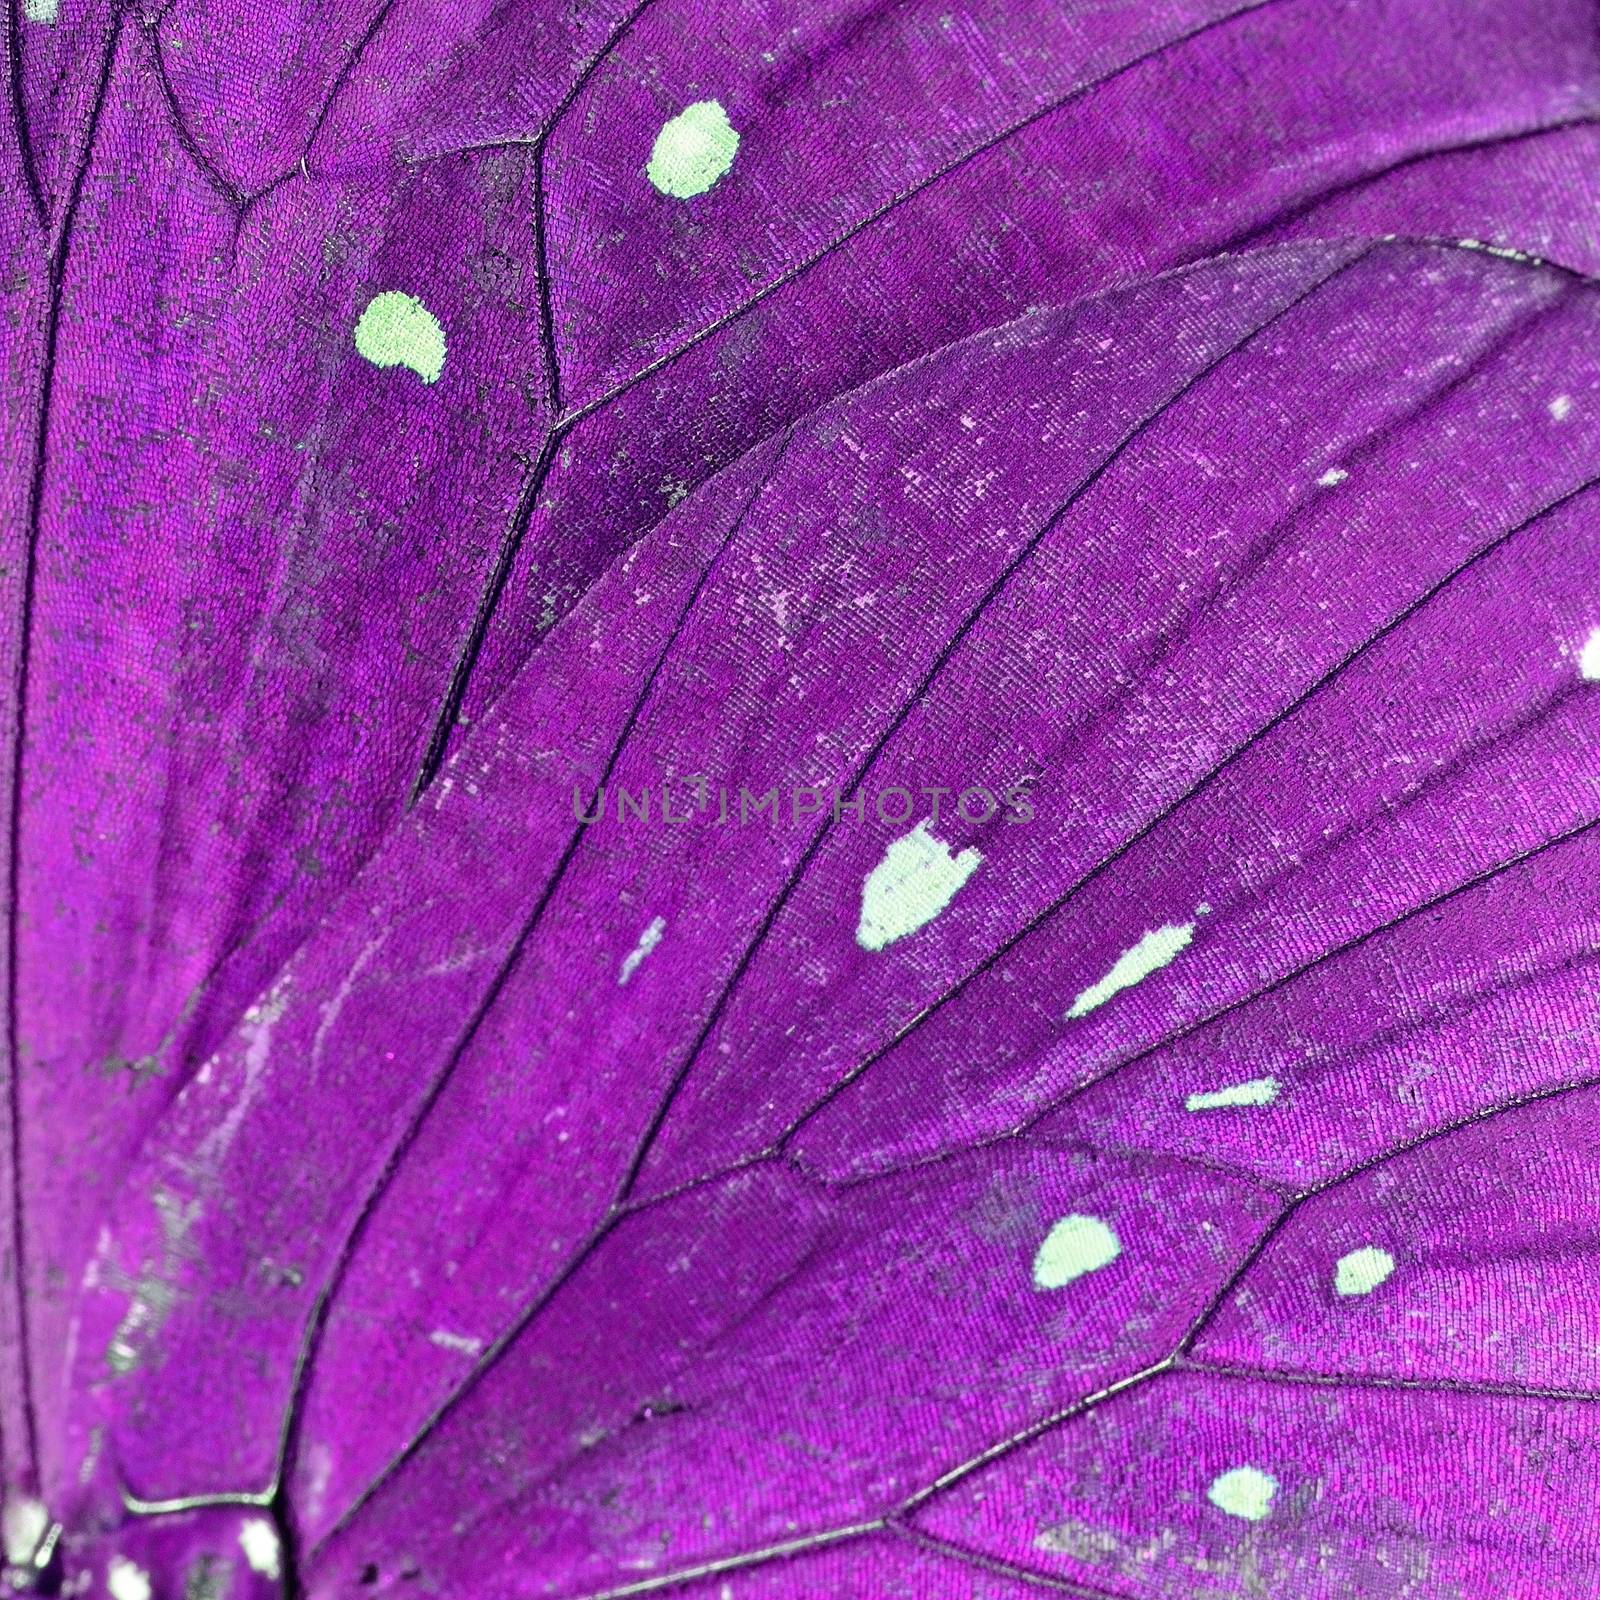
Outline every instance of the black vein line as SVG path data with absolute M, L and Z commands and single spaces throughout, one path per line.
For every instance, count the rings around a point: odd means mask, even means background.
M 1327 186 L 1285 206 L 1261 222 L 1234 236 L 1223 248 L 1230 251 L 1250 249 L 1282 229 L 1291 227 L 1325 206 L 1347 196 L 1372 187 L 1405 170 L 1437 160 L 1489 150 L 1507 148 L 1580 128 L 1600 125 L 1600 112 L 1586 111 L 1538 122 L 1518 129 L 1477 136 L 1463 140 L 1446 140 L 1406 154 L 1387 164 Z
M 555 343 L 551 279 L 548 262 L 547 148 L 570 110 L 589 86 L 602 66 L 613 56 L 656 0 L 640 0 L 623 16 L 586 62 L 537 132 L 533 144 L 535 204 L 534 231 L 536 274 L 539 297 L 539 331 L 549 378 L 549 403 L 552 419 L 561 417 L 559 362 Z
M 675 1588 L 687 1583 L 716 1577 L 862 1538 L 885 1531 L 884 1519 L 873 1520 L 847 1525 L 733 1555 L 704 1562 L 694 1567 L 656 1575 L 585 1594 L 579 1600 L 628 1600 L 632 1597 Z
M 345 47 L 345 57 L 334 76 L 301 146 L 301 156 L 260 191 L 247 197 L 252 204 L 269 190 L 288 180 L 297 168 L 303 168 L 341 94 L 392 13 L 397 0 L 381 0 L 364 29 L 352 45 Z
M 33 209 L 41 227 L 48 227 L 49 217 L 35 167 L 23 96 L 19 0 L 8 0 L 6 15 L 6 37 L 9 107 L 20 167 Z M 12 1165 L 11 1180 L 13 1205 L 20 1203 L 21 1187 L 19 1165 L 21 1154 L 18 1087 L 15 1083 L 16 1067 L 13 1053 L 8 1094 L 8 1157 Z M 17 1319 L 20 1333 L 25 1293 L 21 1262 L 13 1257 L 16 1282 Z M 11 1221 L 13 1251 L 20 1234 L 20 1219 L 14 1214 Z M 29 1449 L 25 1472 L 33 1473 L 37 1459 L 37 1450 Z M 8 1460 L 3 1426 L 0 1426 L 0 1463 Z M 25 1379 L 28 1371 L 25 1353 L 20 1366 Z
M 1407 604 L 1244 739 L 1185 790 L 1157 810 L 1146 823 L 1097 862 L 901 1026 L 892 1036 L 836 1081 L 778 1135 L 773 1148 L 786 1152 L 807 1124 L 840 1097 L 865 1074 L 1063 910 L 1087 888 L 1221 778 L 1319 695 L 1337 683 L 1352 666 L 1445 590 L 1538 520 L 1600 484 L 1599 474 L 1552 501 L 1496 539 L 1491 540 Z M 1429 394 L 1402 422 L 1412 420 L 1428 405 L 1459 387 L 1456 379 Z M 1512 331 L 1503 342 L 1507 347 L 1526 331 L 1526 326 Z M 1362 449 L 1388 432 L 1386 427 L 1364 442 Z M 1303 505 L 1297 505 L 1284 517 L 1286 522 L 1297 516 Z M 1459 383 L 1470 382 L 1477 369 L 1459 376 Z
M 407 803 L 413 809 L 443 767 L 471 678 L 545 482 L 560 447 L 561 433 L 553 428 L 547 432 L 539 454 L 526 476 L 472 621 L 452 669 Z
M 1294 1204 L 1299 1205 L 1353 1181 L 1408 1154 L 1461 1132 L 1543 1103 L 1600 1088 L 1600 1072 L 1582 1075 L 1539 1089 L 1520 1093 L 1478 1108 L 1406 1138 L 1378 1153 L 1357 1163 L 1301 1192 Z
M 752 1322 L 760 1318 L 791 1284 L 813 1269 L 825 1251 L 825 1240 L 819 1237 L 806 1246 L 796 1259 L 767 1281 L 749 1301 L 720 1324 L 714 1333 L 686 1348 L 687 1360 L 664 1380 L 663 1391 L 670 1394 L 679 1379 L 689 1378 L 715 1361 L 720 1348 Z M 465 1541 L 475 1538 L 482 1525 L 498 1517 L 518 1501 L 539 1488 L 558 1482 L 582 1454 L 581 1450 L 570 1449 L 541 1468 L 535 1475 L 520 1480 L 514 1489 L 475 1501 L 470 1512 L 456 1518 L 452 1531 Z M 604 1239 L 598 1228 L 577 1259 L 566 1264 L 561 1274 L 562 1284 L 575 1275 L 588 1260 L 590 1241 L 596 1248 Z M 606 1431 L 608 1440 L 622 1436 L 638 1421 L 638 1416 Z M 548 1302 L 559 1286 L 552 1284 L 542 1297 Z M 617 1217 L 612 1225 L 620 1225 L 623 1218 Z
M 311 1315 L 286 1416 L 277 1477 L 280 1492 L 285 1489 L 298 1453 L 299 1430 L 312 1367 L 333 1302 L 376 1210 L 459 1064 L 503 992 L 589 831 L 579 820 L 505 956 L 360 1207 Z M 767 468 L 730 521 L 728 529 L 700 571 L 629 710 L 582 812 L 591 814 L 596 796 L 603 793 L 643 715 L 676 645 L 704 593 L 755 506 L 777 478 L 792 438 L 792 430 L 785 430 Z M 541 1307 L 575 1273 L 622 1218 L 615 1206 L 608 1208 L 589 1237 L 538 1298 L 516 1318 L 316 1546 L 322 1548 L 420 1446 L 441 1418 L 475 1388 Z
M 167 16 L 164 11 L 139 23 L 146 43 L 156 79 L 168 113 L 168 120 L 178 144 L 207 185 L 222 198 L 237 219 L 248 204 L 248 196 L 218 168 L 196 139 L 180 107 L 157 32 Z
M 1600 1403 L 1600 1391 L 1542 1386 L 1490 1380 L 1440 1378 L 1415 1378 L 1389 1374 L 1363 1373 L 1332 1374 L 1186 1359 L 1177 1364 L 1176 1371 L 1221 1380 L 1319 1388 L 1412 1392 L 1427 1394 L 1581 1404 Z
M 882 1516 L 802 1536 L 786 1541 L 700 1562 L 695 1565 L 601 1589 L 584 1591 L 577 1600 L 629 1600 L 636 1596 L 672 1590 L 688 1584 L 760 1566 L 771 1565 L 839 1545 L 879 1536 L 900 1540 L 937 1557 L 1030 1583 L 1048 1592 L 1068 1595 L 1075 1600 L 1115 1600 L 1114 1596 L 1079 1584 L 1028 1572 L 908 1526 L 900 1520 L 905 1508 L 900 1507 Z
M 256 206 L 293 178 L 297 172 L 307 177 L 306 161 L 344 89 L 392 13 L 397 0 L 382 0 L 358 37 L 343 49 L 343 56 L 299 149 L 301 153 L 289 164 L 252 191 L 232 182 L 206 151 L 184 115 L 158 36 L 170 6 L 138 24 L 145 36 L 174 137 L 204 182 L 225 202 L 234 220 L 234 250 L 245 222 Z
M 6 21 L 10 115 L 25 187 L 37 220 L 43 226 L 49 226 L 49 209 L 39 175 L 26 108 L 22 55 L 23 51 L 20 0 L 7 0 Z
M 947 1537 L 928 1533 L 921 1529 L 890 1521 L 887 1532 L 930 1554 L 968 1566 L 993 1575 L 1036 1587 L 1047 1592 L 1065 1594 L 1077 1600 L 1126 1600 L 1126 1598 L 1075 1580 L 1046 1575 L 967 1547 Z
M 902 1502 L 895 1514 L 899 1519 L 911 1516 L 922 1506 L 974 1473 L 1033 1441 L 1051 1430 L 1159 1377 L 1170 1370 L 1176 1357 L 1169 1354 L 1018 1430 L 944 1472 Z
M 615 52 L 657 0 L 638 0 L 633 8 L 622 16 L 596 50 L 585 62 L 549 115 L 531 134 L 471 142 L 412 157 L 413 165 L 503 149 L 528 148 L 547 142 L 572 106 L 588 86 L 599 69 Z
M 583 67 L 532 139 L 534 260 L 537 291 L 537 328 L 550 422 L 544 440 L 524 481 L 472 620 L 453 665 L 412 788 L 409 804 L 414 807 L 444 763 L 476 665 L 560 446 L 578 419 L 561 418 L 561 376 L 554 324 L 553 292 L 548 257 L 547 148 L 563 119 L 606 60 L 614 53 L 655 0 L 640 0 L 615 27 Z
M 1131 428 L 1007 561 L 956 628 L 857 764 L 847 791 L 853 798 L 880 755 L 922 701 L 988 609 L 1061 522 L 1121 460 L 1128 450 L 1225 364 L 1372 253 L 1374 245 L 1349 256 L 1199 368 L 1149 414 Z M 702 1026 L 637 1147 L 617 1202 L 626 1201 L 639 1177 L 647 1157 L 699 1055 L 717 1025 L 726 1006 L 815 857 L 831 834 L 833 817 L 824 817 L 769 906 L 728 979 L 721 987 Z
M 10 788 L 6 826 L 7 843 L 5 929 L 5 1042 L 12 1195 L 10 1252 L 17 1290 L 18 1342 L 23 1393 L 20 1398 L 30 1471 L 36 1476 L 39 1453 L 33 1379 L 24 1201 L 20 1039 L 18 1025 L 22 807 L 23 779 L 32 642 L 43 509 L 67 259 L 122 31 L 120 11 L 109 31 L 101 60 L 99 77 L 89 110 L 84 149 L 70 185 L 59 236 L 48 264 L 49 279 L 36 432 L 26 514 L 17 660 L 14 674 Z

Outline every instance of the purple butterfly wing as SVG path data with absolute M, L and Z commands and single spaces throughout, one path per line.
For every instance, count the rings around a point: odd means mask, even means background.
M 120 14 L 13 10 L 8 277 L 8 678 L 17 698 L 9 1234 L 22 1246 L 0 1328 L 7 1480 L 45 1497 L 82 1572 L 129 1560 L 167 1581 L 282 1534 L 314 1589 L 401 1582 L 576 1595 L 715 1568 L 755 1594 L 814 1570 L 814 1583 L 1010 1593 L 1002 1567 L 1115 1588 L 1137 1548 L 1145 1586 L 1288 1572 L 1337 1532 L 1272 1513 L 1317 1480 L 1284 1370 L 1322 1379 L 1348 1297 L 1268 1276 L 1315 1217 L 1339 1256 L 1353 1173 L 1451 1127 L 1582 1080 L 1593 559 L 1585 538 L 1593 401 L 1573 356 L 1592 336 L 1585 206 L 1597 75 L 1590 8 L 1255 6 L 548 11 L 539 7 Z M 1112 1496 L 1033 1527 L 1049 1442 L 990 1453 L 1162 1362 L 1160 1381 L 1084 1413 L 1132 1448 L 1182 1412 L 1199 1428 L 1243 1382 L 1287 1431 L 1267 1510 L 1189 1536 Z M 861 815 L 614 835 L 574 823 L 571 791 L 695 794 L 709 774 L 790 801 L 807 786 L 865 797 Z M 1444 1548 L 1426 1582 L 1486 1593 L 1533 1570 L 1517 1547 L 1469 1538 L 1458 1525 L 1391 1518 L 1395 1549 Z M 1027 308 L 1264 240 L 1439 234 L 1464 244 L 1273 250 L 1005 322 Z M 1035 1282 L 1051 1219 L 1080 1218 L 1054 1249 L 1116 1249 L 1080 1306 Z M 1218 1300 L 1268 1298 L 1304 1346 L 1280 1369 Z M 1551 1590 L 1587 1571 L 1581 1470 L 1538 1513 L 1573 1550 Z M 1384 1566 L 1357 1496 L 1328 1593 Z M 1028 827 L 950 815 L 971 785 L 1034 797 Z M 1563 1388 L 1491 1340 L 1469 1386 Z M 878 794 L 944 790 L 944 823 L 890 828 Z M 1525 1425 L 1475 1398 L 1477 1452 Z M 1389 1390 L 1350 1402 L 1349 1428 L 1381 1435 Z M 1407 1378 L 1443 1385 L 1449 1351 L 1419 1344 Z M 125 1496 L 151 1515 L 101 1538 Z
M 1588 945 L 1592 796 L 1575 776 L 1592 737 L 1588 402 L 1573 355 L 1592 334 L 1593 292 L 1560 273 L 1457 247 L 1277 248 L 1026 318 L 948 349 L 790 429 L 688 500 L 582 601 L 442 772 L 439 783 L 157 1128 L 124 1192 L 82 1321 L 79 1441 L 96 1435 L 140 1502 L 285 1491 L 312 1592 L 425 1580 L 474 1592 L 592 1595 L 859 1541 L 894 1564 L 970 1560 L 1163 1594 L 1204 1559 L 1228 1582 L 1305 1563 L 1329 1526 L 1272 1512 L 1305 1499 L 1328 1370 L 1297 1386 L 1291 1350 L 1341 1349 L 1340 1314 L 1369 1326 L 1430 1247 L 1415 1201 L 1388 1228 L 1346 1200 L 1513 1110 L 1584 1078 L 1575 1050 L 1533 1049 L 1511 1027 L 1536 993 L 1552 1039 L 1573 1037 Z M 1482 1593 L 1522 1573 L 1519 1552 L 1402 1517 L 1375 1546 L 1346 1506 L 1339 1581 L 1406 1550 Z M 1518 1390 L 1527 1358 L 1485 1342 L 1470 1373 L 1424 1342 L 1398 1373 L 1362 1369 L 1347 1426 L 1376 1441 L 1425 1401 L 1367 1380 Z M 1276 1456 L 1150 1472 L 1125 1453 L 1237 1408 L 1226 1397 L 1254 1371 Z M 1021 783 L 1034 816 L 929 821 L 927 793 Z M 1131 1505 L 1074 1469 L 1097 1523 L 1039 1465 L 1078 1448 L 1140 1488 Z M 787 810 L 721 826 L 695 782 L 707 772 Z M 667 781 L 687 822 L 639 827 L 614 808 Z M 1582 1563 L 1581 1471 L 1548 1491 Z M 862 812 L 791 805 L 809 788 L 863 799 Z

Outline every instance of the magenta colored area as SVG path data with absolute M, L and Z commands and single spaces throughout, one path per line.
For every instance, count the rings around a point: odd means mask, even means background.
M 1592 0 L 755 0 L 12 3 L 0 156 L 0 927 L 0 1557 L 11 1590 L 132 1600 L 610 1600 L 655 1593 L 691 1600 L 1592 1600 L 1600 1591 L 1600 1001 L 1600 288 L 1600 19 Z M 735 141 L 708 156 L 672 129 L 711 100 Z M 977 819 L 956 806 L 969 791 L 1019 798 Z

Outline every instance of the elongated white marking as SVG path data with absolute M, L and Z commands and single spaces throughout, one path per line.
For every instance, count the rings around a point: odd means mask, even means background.
M 249 1518 L 240 1526 L 238 1542 L 248 1564 L 253 1571 L 270 1580 L 278 1580 L 281 1568 L 281 1554 L 279 1537 L 271 1522 L 265 1518 Z
M 694 103 L 663 125 L 655 140 L 646 170 L 650 183 L 661 193 L 680 200 L 694 197 L 712 188 L 732 167 L 741 137 L 731 125 L 722 104 L 713 99 Z
M 865 878 L 856 938 L 861 947 L 875 952 L 921 928 L 942 912 L 984 859 L 974 846 L 952 855 L 949 846 L 931 836 L 927 818 L 909 832 L 891 842 L 880 862 Z
M 1121 1253 L 1121 1244 L 1112 1228 L 1100 1218 L 1082 1214 L 1069 1214 L 1055 1223 L 1039 1247 L 1033 1262 L 1033 1283 L 1038 1290 L 1054 1290 L 1114 1262 Z
M 664 917 L 656 916 L 642 933 L 635 947 L 625 958 L 620 968 L 619 985 L 626 985 L 645 958 L 659 945 L 667 925 Z
M 1207 1492 L 1210 1502 L 1229 1515 L 1253 1522 L 1259 1522 L 1269 1515 L 1278 1484 L 1273 1476 L 1255 1467 L 1246 1465 L 1226 1470 L 1213 1480 Z
M 152 1586 L 148 1574 L 135 1563 L 120 1556 L 113 1556 L 107 1565 L 107 1588 L 112 1600 L 152 1600 Z
M 1191 1093 L 1185 1101 L 1185 1109 L 1190 1112 L 1230 1108 L 1266 1106 L 1274 1102 L 1279 1090 L 1278 1080 L 1270 1076 L 1249 1080 L 1216 1090 Z
M 1318 485 L 1322 487 L 1334 487 L 1346 481 L 1349 475 L 1347 470 L 1339 467 L 1331 467 L 1316 480 Z
M 1362 1296 L 1370 1293 L 1388 1279 L 1395 1269 L 1396 1264 L 1392 1255 L 1378 1247 L 1366 1246 L 1346 1254 L 1335 1265 L 1335 1291 L 1342 1297 Z
M 0 1512 L 0 1535 L 7 1565 L 22 1567 L 30 1563 L 49 1525 L 49 1516 L 45 1505 L 36 1499 L 21 1494 L 6 1500 Z
M 400 291 L 385 291 L 375 296 L 364 309 L 355 327 L 354 340 L 358 353 L 378 368 L 404 367 L 415 373 L 426 384 L 434 384 L 442 374 L 447 349 L 443 326 L 419 299 Z
M 1600 627 L 1596 627 L 1589 635 L 1580 651 L 1578 661 L 1580 676 L 1584 681 L 1600 681 Z
M 1573 407 L 1573 402 L 1570 396 L 1565 394 L 1559 394 L 1550 401 L 1548 408 L 1551 418 L 1557 422 L 1563 422 L 1570 414 Z
M 468 1356 L 475 1357 L 482 1352 L 484 1342 L 481 1338 L 457 1334 L 443 1329 L 436 1329 L 429 1334 L 429 1341 L 437 1347 Z
M 1066 1015 L 1068 1019 L 1078 1018 L 1106 1003 L 1117 993 L 1138 983 L 1156 971 L 1170 964 L 1191 943 L 1197 924 L 1192 922 L 1178 924 L 1166 924 L 1145 934 L 1131 947 L 1122 953 L 1106 976 L 1077 995 Z

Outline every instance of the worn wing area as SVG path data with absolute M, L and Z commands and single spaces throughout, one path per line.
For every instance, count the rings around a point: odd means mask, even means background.
M 122 8 L 97 0 L 13 0 L 7 15 L 8 450 L 5 673 L 21 775 L 5 811 L 14 842 L 15 1068 L 17 1279 L 33 1324 L 4 1345 L 36 1415 L 16 1478 L 55 1480 L 75 1296 L 103 1216 L 141 1139 L 352 880 L 467 729 L 483 723 L 559 617 L 690 489 L 837 395 L 1017 313 L 1271 234 L 1446 231 L 1593 267 L 1593 239 L 1562 219 L 1591 213 L 1600 64 L 1590 0 L 1355 6 L 1344 0 L 1119 0 L 1114 4 L 703 4 L 680 0 L 570 8 L 535 0 L 341 0 L 330 6 L 199 0 Z
M 704 1578 L 699 1594 L 795 1595 L 879 1571 L 908 1591 L 1009 1595 L 1028 1574 L 1075 1579 L 1110 1593 L 1237 1596 L 1315 1569 L 1329 1597 L 1422 1562 L 1470 1600 L 1536 1580 L 1563 1595 L 1595 1559 L 1593 1429 L 1581 1356 L 1596 1175 L 1560 1144 L 1591 1072 L 1600 624 L 1591 479 L 1600 409 L 1581 357 L 1600 331 L 1600 297 L 1571 275 L 1456 247 L 1279 246 L 1042 312 L 949 347 L 783 431 L 678 506 L 565 620 L 218 1054 L 172 1103 L 115 1203 L 80 1311 L 67 1470 L 88 1480 L 84 1506 L 283 1491 L 307 1590 L 583 1596 Z M 1405 1457 L 1456 1463 L 1467 1444 L 1472 1495 L 1414 1502 Z M 1559 1553 L 1471 1520 L 1528 1492 Z

